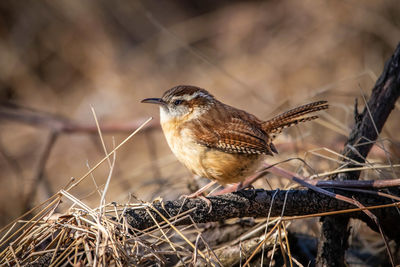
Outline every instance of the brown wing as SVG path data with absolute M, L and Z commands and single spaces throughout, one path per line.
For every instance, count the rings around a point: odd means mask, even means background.
M 254 116 L 245 112 L 226 105 L 217 106 L 219 107 L 210 111 L 214 114 L 209 114 L 191 122 L 194 133 L 201 144 L 229 153 L 256 154 L 265 154 L 272 155 L 272 152 L 276 152 L 275 148 L 272 144 L 268 135 L 261 127 L 261 121 Z

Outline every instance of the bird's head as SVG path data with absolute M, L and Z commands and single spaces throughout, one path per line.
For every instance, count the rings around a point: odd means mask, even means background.
M 170 89 L 165 92 L 161 98 L 147 98 L 141 101 L 143 103 L 147 103 L 158 104 L 160 107 L 160 116 L 161 122 L 165 122 L 171 120 L 187 120 L 196 119 L 210 108 L 215 102 L 215 98 L 207 91 L 201 88 L 194 86 L 184 85 L 180 85 Z

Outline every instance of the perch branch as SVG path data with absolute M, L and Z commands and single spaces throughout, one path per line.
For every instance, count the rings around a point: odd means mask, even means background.
M 209 212 L 209 206 L 201 199 L 191 199 L 170 201 L 153 203 L 153 207 L 159 211 L 165 218 L 170 218 L 182 213 L 188 212 L 192 220 L 197 223 L 203 223 L 223 220 L 232 218 L 253 217 L 266 217 L 269 211 L 273 195 L 275 194 L 271 216 L 280 216 L 282 211 L 285 195 L 288 194 L 286 205 L 284 212 L 284 216 L 298 216 L 350 209 L 355 207 L 350 204 L 310 190 L 268 191 L 260 189 L 255 190 L 243 190 L 238 192 L 217 196 L 208 197 L 212 205 L 212 210 Z M 124 215 L 128 223 L 132 228 L 142 230 L 154 226 L 154 221 L 149 214 L 149 211 L 157 221 L 162 222 L 162 218 L 156 213 L 150 209 L 128 209 Z M 381 223 L 390 238 L 400 240 L 400 233 L 392 227 L 394 222 L 399 221 L 400 217 L 395 208 L 373 209 L 374 215 L 381 219 Z M 350 192 L 342 190 L 331 190 L 331 192 L 336 193 L 350 197 L 355 197 L 367 207 L 377 205 L 387 204 L 394 205 L 392 200 L 374 195 L 358 192 Z M 351 213 L 352 217 L 361 219 L 372 225 L 371 222 L 363 212 Z M 188 218 L 177 221 L 175 225 L 183 225 L 192 224 L 191 220 Z

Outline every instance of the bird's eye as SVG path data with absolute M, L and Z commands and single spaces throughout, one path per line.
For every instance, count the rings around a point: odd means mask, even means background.
M 183 100 L 176 100 L 172 103 L 176 106 L 179 105 L 183 103 Z

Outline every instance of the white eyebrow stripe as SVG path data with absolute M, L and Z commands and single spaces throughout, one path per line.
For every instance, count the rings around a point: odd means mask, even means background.
M 171 99 L 173 100 L 178 99 L 182 99 L 188 101 L 189 101 L 199 96 L 202 97 L 209 99 L 211 99 L 213 98 L 209 95 L 199 91 L 197 92 L 192 93 L 194 94 L 187 94 L 180 96 L 175 96 Z

